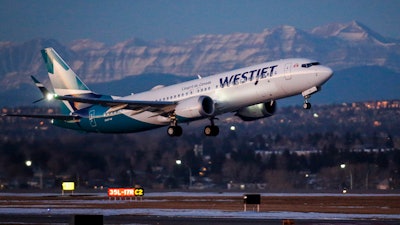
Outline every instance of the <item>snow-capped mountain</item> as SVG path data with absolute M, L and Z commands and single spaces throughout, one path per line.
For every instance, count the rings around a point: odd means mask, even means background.
M 0 83 L 4 90 L 12 89 L 26 83 L 30 83 L 29 75 L 39 75 L 39 78 L 45 78 L 47 74 L 39 50 L 45 47 L 53 47 L 87 83 L 98 83 L 119 80 L 130 76 L 148 73 L 163 73 L 195 77 L 197 73 L 205 76 L 240 67 L 277 59 L 291 57 L 304 57 L 316 59 L 333 68 L 334 71 L 365 66 L 378 66 L 399 73 L 400 69 L 400 40 L 392 39 L 383 37 L 359 22 L 354 21 L 345 24 L 336 23 L 324 25 L 308 31 L 301 30 L 287 25 L 265 30 L 258 33 L 236 33 L 224 35 L 219 34 L 204 34 L 195 36 L 185 41 L 177 43 L 164 40 L 148 41 L 134 38 L 109 46 L 93 40 L 77 40 L 67 45 L 48 39 L 34 39 L 24 43 L 0 42 Z

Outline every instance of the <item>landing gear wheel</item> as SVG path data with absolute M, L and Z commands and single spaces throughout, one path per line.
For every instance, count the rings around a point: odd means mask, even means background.
M 181 136 L 183 132 L 182 127 L 178 126 L 169 126 L 167 130 L 168 135 L 172 137 L 176 137 Z
M 304 97 L 304 101 L 303 108 L 306 109 L 310 109 L 311 107 L 311 103 L 308 102 L 310 101 L 308 101 L 311 96 L 309 95 L 305 95 Z
M 219 133 L 219 128 L 218 126 L 210 125 L 208 127 L 207 125 L 204 129 L 204 134 L 207 136 L 217 136 Z
M 168 135 L 171 137 L 176 137 L 181 136 L 183 132 L 182 127 L 178 126 L 177 123 L 177 119 L 175 113 L 169 115 L 170 121 L 170 125 L 167 130 Z
M 307 102 L 306 101 L 303 105 L 303 108 L 306 109 L 310 109 L 311 107 L 311 103 Z

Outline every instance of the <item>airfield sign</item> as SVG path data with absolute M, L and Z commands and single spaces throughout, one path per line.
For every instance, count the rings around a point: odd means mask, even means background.
M 142 188 L 109 188 L 108 191 L 108 196 L 111 197 L 140 197 L 144 196 L 144 189 Z

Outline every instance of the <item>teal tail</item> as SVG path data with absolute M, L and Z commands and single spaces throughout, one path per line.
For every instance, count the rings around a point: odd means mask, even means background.
M 82 81 L 75 73 L 67 64 L 57 53 L 53 48 L 46 48 L 42 50 L 41 49 L 41 53 L 47 68 L 49 77 L 53 88 L 56 95 L 61 95 L 78 96 L 82 97 L 83 96 L 93 95 L 94 94 Z M 90 106 L 90 105 L 82 103 L 71 102 L 63 101 L 63 103 L 66 108 L 63 108 L 64 113 L 69 113 Z

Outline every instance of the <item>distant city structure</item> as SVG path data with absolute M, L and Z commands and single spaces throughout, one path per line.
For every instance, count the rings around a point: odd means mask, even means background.
M 273 191 L 307 190 L 312 191 L 331 190 L 340 192 L 344 191 L 348 192 L 366 190 L 398 190 L 400 186 L 400 117 L 400 100 L 383 100 L 316 106 L 306 113 L 297 107 L 281 107 L 280 113 L 268 119 L 249 123 L 242 123 L 233 117 L 221 117 L 221 135 L 217 138 L 207 138 L 197 131 L 196 126 L 180 139 L 167 142 L 163 131 L 155 131 L 151 136 L 147 134 L 115 135 L 81 134 L 52 127 L 47 120 L 32 121 L 21 118 L 0 118 L 0 189 L 30 188 L 39 189 L 58 189 L 63 181 L 75 181 L 77 190 L 88 188 L 102 190 L 108 187 L 129 187 L 139 185 L 147 189 L 219 189 Z M 51 108 L 1 108 L 2 112 L 17 112 L 21 110 L 40 113 L 47 112 L 57 113 Z M 235 128 L 231 129 L 234 121 Z

